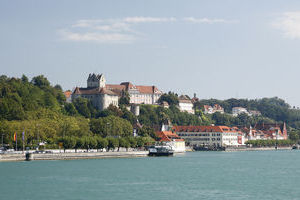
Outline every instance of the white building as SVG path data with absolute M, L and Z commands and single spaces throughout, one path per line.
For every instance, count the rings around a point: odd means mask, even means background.
M 240 114 L 245 113 L 245 114 L 249 115 L 249 113 L 246 108 L 240 107 L 233 107 L 232 110 L 232 115 L 234 116 L 238 116 Z
M 121 97 L 123 91 L 124 92 L 128 92 L 129 96 L 130 96 L 130 103 L 135 104 L 157 104 L 157 101 L 163 93 L 155 86 L 141 86 L 133 85 L 132 83 L 128 82 L 124 82 L 119 85 L 112 84 L 108 84 L 106 85 L 106 89 L 110 90 L 120 95 Z
M 224 112 L 224 108 L 219 105 L 220 104 L 215 104 L 213 107 L 209 105 L 204 105 L 204 114 L 212 114 L 216 112 L 219 112 L 223 114 Z
M 181 95 L 179 98 L 179 106 L 178 106 L 180 110 L 180 111 L 185 112 L 185 111 L 189 113 L 194 114 L 193 104 L 191 100 L 186 96 L 185 95 Z
M 218 147 L 235 146 L 239 146 L 244 145 L 243 141 L 243 136 L 237 131 L 226 126 L 175 126 L 174 125 L 173 130 L 177 132 L 178 136 L 179 136 L 192 146 L 211 146 Z

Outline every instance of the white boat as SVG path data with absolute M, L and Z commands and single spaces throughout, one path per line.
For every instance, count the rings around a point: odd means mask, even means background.
M 161 146 L 155 145 L 157 146 L 150 146 L 149 149 L 149 156 L 170 156 L 174 154 L 174 151 L 171 146 L 163 145 L 165 146 Z

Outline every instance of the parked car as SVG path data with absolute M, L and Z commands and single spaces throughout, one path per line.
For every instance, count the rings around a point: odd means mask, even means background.
M 37 150 L 33 153 L 38 154 L 42 154 L 47 153 L 43 150 Z

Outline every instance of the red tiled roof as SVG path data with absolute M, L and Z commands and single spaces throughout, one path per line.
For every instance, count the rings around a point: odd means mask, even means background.
M 161 93 L 161 91 L 160 91 L 154 86 L 136 86 L 136 87 L 139 91 L 141 93 L 148 94 Z
M 117 94 L 110 90 L 103 88 L 82 88 L 76 87 L 73 93 L 74 94 L 89 95 L 98 94 L 102 94 L 117 95 Z
M 236 132 L 236 130 L 231 130 L 231 128 L 226 126 L 174 126 L 173 129 L 174 131 L 179 132 Z
M 158 131 L 160 132 L 156 132 L 157 137 L 160 138 L 160 141 L 167 141 L 165 142 L 174 140 L 177 141 L 184 141 L 184 139 L 181 139 L 177 134 L 170 131 Z
M 212 106 L 206 105 L 203 106 L 205 110 L 207 110 Z
M 181 95 L 178 99 L 180 103 L 192 103 L 192 101 L 185 95 Z
M 106 89 L 112 90 L 113 91 L 117 93 L 121 93 L 121 91 L 125 90 L 136 89 L 141 93 L 147 94 L 162 93 L 157 87 L 153 86 L 134 86 L 132 83 L 128 82 L 124 82 L 119 85 L 111 84 L 106 84 Z
M 126 89 L 126 86 L 124 85 L 110 84 L 106 84 L 105 88 L 106 86 L 106 89 L 113 90 L 113 89 L 124 90 Z

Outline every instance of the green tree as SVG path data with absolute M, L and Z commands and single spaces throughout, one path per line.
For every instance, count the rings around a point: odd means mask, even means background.
M 127 138 L 119 138 L 119 147 L 121 147 L 127 148 L 126 149 L 127 152 L 129 147 L 130 149 L 130 143 Z M 118 152 L 119 150 L 119 149 L 118 147 Z
M 120 97 L 119 101 L 119 105 L 129 105 L 130 103 L 130 97 L 128 92 L 126 91 L 122 91 L 121 97 Z
M 130 145 L 132 148 L 136 148 L 137 146 L 137 141 L 135 137 L 128 137 L 128 142 L 129 140 Z
M 299 140 L 299 132 L 295 131 L 291 131 L 290 133 L 289 131 L 289 138 L 290 140 L 298 142 Z
M 97 149 L 101 149 L 103 151 L 104 148 L 105 150 L 108 146 L 108 140 L 105 138 L 103 138 L 99 136 L 97 138 Z
M 75 147 L 76 143 L 76 138 L 69 136 L 62 138 L 61 141 L 62 143 L 63 141 L 64 153 L 66 149 L 73 149 Z
M 77 149 L 83 148 L 84 146 L 84 140 L 82 138 L 78 137 L 76 137 L 76 143 L 74 147 L 75 148 L 75 152 L 77 153 Z
M 76 109 L 73 103 L 66 103 L 64 107 L 67 114 L 71 116 L 74 116 L 78 114 Z
M 31 82 L 36 86 L 41 87 L 39 88 L 44 87 L 49 87 L 50 85 L 50 83 L 46 77 L 43 76 L 45 75 L 38 75 L 40 76 L 33 77 Z
M 88 100 L 80 97 L 79 97 L 75 99 L 73 103 L 74 103 L 75 108 L 77 109 L 78 113 L 87 118 L 90 118 L 91 117 L 91 113 L 89 108 L 88 105 Z
M 170 92 L 167 95 L 166 93 L 162 95 L 161 96 L 158 100 L 158 103 L 163 103 L 161 102 L 165 101 L 170 105 L 178 105 L 179 103 L 178 95 L 176 93 L 168 91 Z
M 119 147 L 119 140 L 117 138 L 109 137 L 107 138 L 108 142 L 108 152 L 111 148 L 114 152 L 114 149 Z

